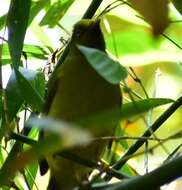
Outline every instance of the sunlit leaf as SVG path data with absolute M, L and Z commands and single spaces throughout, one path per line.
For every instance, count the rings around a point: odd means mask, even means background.
M 36 163 L 32 164 L 25 168 L 25 174 L 27 178 L 27 183 L 28 183 L 30 188 L 33 189 L 33 185 L 35 184 L 35 180 L 38 170 L 38 164 L 34 164 Z
M 23 51 L 26 52 L 26 53 L 28 57 L 28 59 L 31 58 L 31 59 L 34 58 L 34 59 L 37 58 L 46 60 L 47 59 L 50 52 L 49 52 L 42 47 L 41 46 L 26 44 L 24 44 Z
M 48 52 L 43 48 L 39 46 L 35 45 L 24 44 L 23 51 L 26 53 L 28 61 L 30 59 L 37 59 L 35 58 L 40 59 L 47 60 L 47 59 L 49 52 Z M 8 64 L 12 63 L 11 62 L 11 60 L 9 52 L 8 46 L 7 44 L 3 44 L 2 52 L 2 56 L 1 61 L 3 65 Z
M 124 20 L 118 16 L 114 15 L 107 15 L 106 17 L 106 21 L 102 23 L 102 28 L 107 48 L 107 50 L 113 54 L 118 56 L 122 56 L 126 54 L 137 54 L 145 52 L 158 47 L 157 40 L 156 42 L 148 31 L 148 27 L 147 27 L 143 25 L 135 24 L 131 22 Z M 107 28 L 108 26 L 106 25 L 109 25 L 109 32 Z
M 50 0 L 39 0 L 41 1 L 32 2 L 32 7 L 31 8 L 29 20 L 29 24 L 31 24 L 32 21 L 36 16 L 46 5 L 50 5 Z
M 109 50 L 114 54 L 116 53 L 113 47 L 113 43 L 115 43 L 115 47 L 117 50 L 118 57 L 126 54 L 137 54 L 145 52 L 149 50 L 153 49 L 153 45 L 152 41 L 151 36 L 144 31 L 140 30 L 130 29 L 132 30 L 124 31 L 119 33 L 115 33 L 114 35 L 108 37 L 106 40 L 108 47 Z M 111 40 L 114 38 L 115 41 Z
M 48 48 L 51 53 L 54 52 L 53 45 L 49 35 L 46 33 L 45 33 L 44 29 L 37 24 L 38 23 L 32 22 L 31 27 L 32 30 L 36 36 L 42 44 L 43 46 Z
M 46 25 L 48 25 L 50 27 L 54 27 L 65 14 L 68 9 L 72 4 L 75 1 L 73 0 L 64 0 L 60 1 L 56 1 L 53 5 L 52 4 L 46 14 L 40 23 L 41 26 Z

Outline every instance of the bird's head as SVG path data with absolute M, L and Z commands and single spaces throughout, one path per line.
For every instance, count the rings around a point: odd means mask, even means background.
M 74 42 L 74 44 L 77 44 L 86 46 L 99 49 L 101 50 L 105 50 L 105 43 L 100 26 L 100 20 L 98 19 L 82 19 L 82 20 L 75 24 L 74 27 L 72 37 L 72 42 Z

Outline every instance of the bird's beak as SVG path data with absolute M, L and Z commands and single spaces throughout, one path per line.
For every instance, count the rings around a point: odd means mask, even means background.
M 95 22 L 95 25 L 100 26 L 100 24 L 101 20 L 97 18 Z
M 95 29 L 98 30 L 96 29 L 100 28 L 100 22 L 101 20 L 100 19 L 96 19 L 93 24 L 92 26 L 94 30 Z

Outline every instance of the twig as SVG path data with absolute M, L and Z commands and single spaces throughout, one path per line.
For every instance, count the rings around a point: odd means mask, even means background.
M 180 146 L 177 146 L 167 158 L 164 162 L 164 163 L 170 160 L 175 156 L 178 151 L 182 146 L 182 144 L 178 145 Z
M 103 167 L 103 165 L 93 161 L 86 159 L 83 158 L 73 153 L 66 151 L 61 151 L 60 153 L 56 153 L 55 156 L 60 156 L 73 161 L 87 167 L 94 169 L 98 169 L 101 173 L 105 173 L 109 175 L 118 179 L 128 178 L 128 176 L 123 174 L 120 172 L 116 171 L 116 170 L 109 167 L 110 166 L 106 167 Z
M 169 136 L 170 137 L 165 138 L 161 139 L 163 138 L 157 138 L 157 139 L 154 137 L 134 137 L 124 136 L 120 137 L 114 136 L 107 136 L 94 138 L 93 141 L 97 141 L 110 140 L 116 141 L 127 140 L 142 140 L 149 141 L 147 140 L 156 141 L 164 142 L 168 140 L 172 140 L 180 138 L 182 138 L 182 131 L 180 131 L 174 134 Z
M 168 36 L 166 34 L 162 33 L 161 35 L 167 39 L 177 47 L 181 50 L 182 50 L 182 47 L 173 40 Z
M 146 98 L 150 98 L 149 97 L 145 88 L 142 82 L 135 72 L 133 68 L 131 67 L 129 67 L 130 71 L 131 69 L 132 75 L 130 73 L 130 75 L 136 83 L 137 82 L 138 82 L 142 89 L 146 97 Z
M 102 12 L 98 15 L 98 17 L 102 16 L 102 15 L 107 13 L 121 5 L 126 4 L 126 2 L 125 1 L 121 1 L 121 2 L 118 0 L 115 1 L 106 6 Z M 118 4 L 115 3 L 119 3 L 120 4 Z M 115 5 L 113 4 L 117 4 L 116 5 Z

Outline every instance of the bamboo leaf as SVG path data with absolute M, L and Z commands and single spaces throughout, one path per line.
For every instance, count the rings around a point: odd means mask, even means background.
M 10 52 L 11 57 L 12 59 L 12 63 L 15 68 L 18 68 L 20 64 L 20 59 L 22 51 L 24 38 L 25 36 L 26 30 L 28 23 L 29 13 L 31 4 L 31 0 L 12 0 L 10 6 L 7 19 L 8 35 L 8 44 Z
M 126 70 L 119 62 L 112 59 L 105 53 L 97 49 L 85 47 L 86 46 L 79 46 L 81 45 L 77 46 L 80 51 L 84 56 L 88 62 L 103 78 L 109 82 L 114 84 L 118 84 L 127 77 L 127 72 Z

